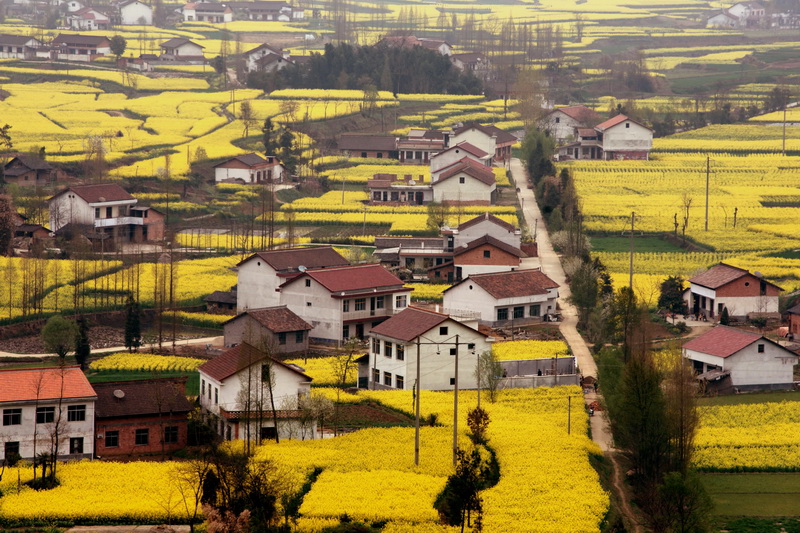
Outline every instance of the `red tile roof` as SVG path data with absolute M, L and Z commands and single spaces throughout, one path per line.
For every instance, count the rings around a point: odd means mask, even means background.
M 494 298 L 498 299 L 545 294 L 549 289 L 558 288 L 559 284 L 552 280 L 539 270 L 532 269 L 480 274 L 472 274 L 465 279 L 445 290 L 444 292 L 451 290 L 455 287 L 465 283 L 473 283 L 482 288 Z
M 601 117 L 595 111 L 585 106 L 579 105 L 574 106 L 567 106 L 554 109 L 551 113 L 561 112 L 579 122 L 586 124 L 599 119 Z
M 762 335 L 723 326 L 717 326 L 701 335 L 687 342 L 683 346 L 684 349 L 724 358 L 734 354 L 739 351 L 762 338 Z
M 517 228 L 494 215 L 488 212 L 485 213 L 467 221 L 458 226 L 459 231 L 463 230 L 480 223 L 484 221 L 488 221 L 506 229 L 510 232 L 515 232 Z
M 337 141 L 338 150 L 359 151 L 393 151 L 397 150 L 397 137 L 387 135 L 363 134 L 350 134 L 346 133 L 340 135 Z
M 33 368 L 0 370 L 0 402 L 19 402 L 41 400 L 51 400 L 59 398 L 93 398 L 97 395 L 83 372 L 76 366 L 69 366 L 62 369 L 57 367 L 49 368 Z
M 108 418 L 188 413 L 194 408 L 185 396 L 185 377 L 182 384 L 174 379 L 158 379 L 134 381 L 97 383 L 93 386 L 97 394 L 96 414 L 97 418 Z M 115 391 L 122 391 L 121 395 Z
M 438 178 L 434 184 L 438 183 L 457 175 L 462 172 L 471 176 L 488 185 L 496 184 L 496 178 L 494 173 L 491 168 L 466 156 L 458 161 L 440 171 Z
M 486 244 L 493 246 L 519 258 L 528 257 L 519 249 L 509 245 L 489 235 L 485 235 L 470 242 L 469 243 L 454 250 L 453 255 L 458 256 Z
M 800 304 L 798 304 L 786 310 L 787 314 L 791 314 L 800 315 Z
M 257 252 L 239 263 L 237 267 L 253 259 L 259 258 L 279 272 L 297 271 L 302 266 L 308 269 L 349 265 L 349 262 L 330 246 L 317 247 L 293 248 Z
M 688 280 L 690 283 L 711 289 L 717 289 L 745 276 L 751 276 L 762 279 L 746 270 L 723 263 L 720 263 L 710 268 L 706 271 L 695 276 Z M 780 290 L 784 289 L 768 281 L 763 280 L 768 284 Z
M 249 315 L 259 323 L 274 333 L 311 330 L 313 326 L 305 321 L 285 306 L 272 307 L 248 310 L 231 319 L 223 324 L 227 324 L 244 316 Z
M 627 121 L 635 123 L 647 129 L 651 129 L 646 126 L 640 122 L 632 119 L 623 114 L 619 114 L 597 125 L 595 129 L 602 132 L 623 122 Z
M 200 48 L 205 48 L 205 47 L 185 38 L 172 38 L 160 44 L 160 48 L 170 49 L 174 49 L 187 44 L 191 44 Z
M 283 367 L 297 374 L 306 380 L 311 382 L 312 378 L 291 365 L 287 365 L 273 358 L 269 358 L 266 353 L 246 343 L 244 343 L 228 350 L 222 354 L 201 365 L 198 370 L 220 382 L 248 367 L 267 358 L 271 359 L 273 364 Z
M 431 158 L 434 158 L 453 150 L 460 149 L 480 159 L 486 158 L 490 155 L 481 149 L 466 141 L 463 141 L 436 154 Z
M 118 184 L 97 184 L 93 185 L 71 186 L 59 192 L 50 199 L 51 200 L 70 191 L 89 203 L 113 202 L 120 201 L 130 201 L 136 199 L 126 191 Z
M 407 342 L 411 341 L 449 319 L 448 315 L 434 312 L 414 307 L 409 307 L 376 326 L 371 328 L 370 332 L 376 334 Z
M 506 144 L 513 144 L 517 142 L 517 138 L 505 131 L 493 125 L 482 125 L 478 123 L 470 123 L 454 130 L 454 135 L 458 135 L 463 132 L 473 129 L 480 131 L 490 137 L 495 136 L 497 145 Z
M 402 288 L 404 283 L 402 280 L 377 263 L 312 270 L 308 270 L 303 274 L 285 283 L 280 287 L 284 287 L 307 277 L 315 280 L 331 292 L 357 291 L 386 288 Z
M 216 168 L 235 160 L 239 161 L 244 164 L 250 167 L 254 167 L 268 164 L 267 160 L 258 154 L 253 153 L 244 154 L 235 156 L 213 166 Z

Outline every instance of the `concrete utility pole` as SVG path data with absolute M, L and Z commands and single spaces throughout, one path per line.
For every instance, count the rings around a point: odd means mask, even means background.
M 708 231 L 709 215 L 709 194 L 710 172 L 710 156 L 707 156 L 706 181 L 705 211 L 705 231 Z
M 453 466 L 456 467 L 457 463 L 458 439 L 458 406 L 459 376 L 459 336 L 458 333 L 455 337 L 455 361 L 454 392 L 454 413 L 453 436 Z
M 629 274 L 629 286 L 632 291 L 633 289 L 633 276 L 634 254 L 634 230 L 635 216 L 635 212 L 631 212 L 631 223 L 630 246 Z
M 416 394 L 415 403 L 415 465 L 419 466 L 420 438 L 420 394 L 421 390 L 420 385 L 420 381 L 421 373 L 420 368 L 421 364 L 420 353 L 420 337 L 418 336 L 416 340 L 416 350 L 417 354 L 416 363 L 416 375 L 415 390 Z

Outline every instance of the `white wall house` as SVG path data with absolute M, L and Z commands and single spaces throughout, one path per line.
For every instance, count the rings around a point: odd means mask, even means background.
M 462 142 L 437 153 L 430 158 L 430 170 L 432 175 L 434 175 L 444 168 L 448 167 L 466 157 L 487 166 L 491 165 L 493 153 L 489 153 L 463 140 Z
M 262 70 L 259 63 L 269 56 L 275 56 L 276 60 L 278 58 L 285 60 L 282 64 L 275 68 L 282 68 L 288 63 L 289 55 L 288 51 L 285 51 L 265 43 L 244 53 L 246 72 L 253 72 Z
M 371 328 L 408 306 L 412 289 L 404 286 L 404 282 L 379 264 L 374 263 L 340 267 L 308 270 L 280 286 L 280 302 L 313 326 L 309 337 L 330 341 L 345 341 L 352 337 L 364 338 Z
M 237 314 L 252 309 L 279 306 L 281 298 L 279 286 L 288 280 L 299 275 L 306 269 L 315 269 L 336 266 L 346 266 L 350 263 L 330 246 L 323 247 L 293 248 L 258 252 L 238 263 L 237 294 Z
M 276 156 L 266 156 L 266 158 L 254 153 L 250 153 L 237 156 L 214 166 L 216 182 L 242 182 L 247 184 L 266 183 L 280 183 L 284 177 L 285 170 Z
M 471 123 L 455 129 L 451 138 L 451 145 L 455 145 L 465 141 L 492 155 L 492 162 L 508 161 L 512 154 L 512 146 L 517 142 L 517 138 L 505 131 L 498 128 L 491 124 L 487 125 L 483 125 L 476 123 Z
M 752 314 L 761 315 L 778 314 L 779 296 L 782 289 L 776 285 L 763 279 L 760 275 L 752 274 L 746 270 L 721 263 L 689 279 L 690 287 L 684 294 L 688 312 L 697 315 L 703 315 L 709 318 L 718 317 L 726 307 L 730 316 L 742 318 Z
M 454 390 L 456 351 L 458 355 L 458 369 L 459 389 L 477 389 L 475 373 L 478 355 L 491 348 L 485 335 L 474 329 L 441 313 L 411 307 L 399 313 L 372 329 L 369 335 L 369 354 L 359 362 L 360 384 L 372 389 L 414 389 L 416 379 L 418 356 L 420 363 L 420 388 L 427 390 Z
M 110 27 L 111 21 L 109 16 L 91 7 L 85 7 L 71 14 L 67 15 L 66 19 L 71 30 L 89 31 L 105 30 Z
M 632 159 L 645 160 L 649 158 L 649 153 L 652 148 L 653 130 L 623 115 L 618 115 L 594 127 L 602 136 L 603 160 L 621 160 Z
M 78 0 L 69 0 L 66 4 L 66 8 L 68 13 L 73 13 L 82 9 L 87 6 L 82 2 Z
M 579 105 L 556 108 L 549 112 L 540 122 L 540 128 L 546 130 L 558 143 L 562 143 L 574 137 L 576 128 L 584 128 L 591 127 L 600 122 L 600 116 L 589 107 Z
M 302 423 L 297 403 L 300 398 L 307 397 L 310 393 L 311 378 L 299 367 L 285 364 L 268 356 L 265 352 L 247 344 L 240 344 L 198 367 L 200 378 L 200 407 L 207 421 L 224 440 L 248 439 L 253 440 L 274 439 L 276 434 L 282 439 L 289 438 L 304 440 L 314 438 L 316 427 L 315 422 Z M 272 395 L 278 414 L 278 425 L 276 429 L 271 408 L 269 381 L 273 383 Z
M 514 226 L 492 214 L 487 212 L 461 224 L 456 228 L 444 227 L 441 234 L 447 239 L 448 248 L 451 249 L 467 245 L 484 236 L 489 236 L 515 248 L 520 248 L 521 242 L 521 229 Z
M 479 202 L 486 205 L 490 205 L 494 202 L 496 189 L 496 178 L 492 169 L 465 156 L 459 161 L 438 171 L 432 178 L 433 198 L 435 202 L 469 202 L 474 203 Z
M 52 45 L 57 51 L 57 58 L 61 60 L 88 62 L 107 55 L 111 53 L 109 39 L 105 37 L 92 35 L 72 34 L 60 34 L 53 40 Z
M 511 325 L 520 325 L 544 320 L 544 315 L 556 312 L 559 285 L 539 270 L 531 269 L 471 275 L 444 291 L 443 304 L 446 312 L 451 314 L 472 313 L 479 313 L 481 323 L 496 327 Z
M 58 457 L 65 459 L 92 458 L 94 450 L 94 414 L 97 395 L 79 367 L 60 368 L 6 369 L 0 370 L 0 410 L 2 414 L 2 424 L 0 428 L 0 461 L 13 454 L 19 454 L 22 458 L 30 460 L 39 454 L 52 451 L 52 439 L 58 431 Z
M 720 12 L 711 16 L 707 19 L 706 26 L 709 28 L 721 28 L 734 29 L 740 27 L 740 21 L 738 17 L 733 15 L 726 10 Z
M 44 44 L 34 37 L 20 35 L 0 34 L 0 59 L 32 59 L 35 55 L 36 49 Z
M 150 6 L 138 0 L 128 0 L 120 4 L 119 10 L 120 12 L 120 23 L 123 25 L 153 25 L 153 11 Z
M 173 60 L 177 61 L 204 58 L 203 51 L 204 47 L 185 38 L 172 38 L 159 45 L 162 50 L 161 59 L 168 60 Z
M 233 13 L 232 9 L 224 4 L 211 2 L 192 2 L 184 5 L 182 9 L 183 18 L 184 22 L 198 21 L 199 22 L 224 23 L 233 22 Z
M 701 380 L 713 381 L 729 378 L 733 387 L 740 390 L 777 389 L 792 389 L 793 385 L 794 366 L 798 363 L 798 356 L 775 342 L 755 333 L 722 326 L 717 326 L 683 345 L 683 356 L 691 361 Z
M 126 224 L 134 224 L 138 221 L 122 220 L 131 218 L 130 209 L 138 201 L 117 184 L 98 184 L 96 185 L 72 186 L 63 190 L 48 200 L 48 205 L 50 216 L 50 230 L 56 232 L 67 224 L 90 225 L 98 228 Z

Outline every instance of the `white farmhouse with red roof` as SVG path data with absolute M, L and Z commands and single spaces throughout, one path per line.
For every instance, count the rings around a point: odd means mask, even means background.
M 464 141 L 441 151 L 430 157 L 430 169 L 432 176 L 437 175 L 440 170 L 449 166 L 461 160 L 466 157 L 487 166 L 491 166 L 492 155 L 468 142 Z
M 574 137 L 576 128 L 591 128 L 595 125 L 601 122 L 600 115 L 588 107 L 580 105 L 575 105 L 556 108 L 549 112 L 540 122 L 540 128 L 546 130 L 558 143 L 562 143 L 569 139 Z
M 200 382 L 199 402 L 206 421 L 225 440 L 247 439 L 251 440 L 274 439 L 277 432 L 279 438 L 296 438 L 302 440 L 313 438 L 315 427 L 314 423 L 303 424 L 296 402 L 300 397 L 309 396 L 312 378 L 305 374 L 302 368 L 284 363 L 272 358 L 264 351 L 244 342 L 198 367 Z M 272 409 L 272 400 L 277 409 L 278 426 L 276 431 Z M 269 386 L 270 379 L 273 384 L 271 402 Z
M 367 356 L 359 360 L 359 387 L 373 389 L 414 389 L 419 358 L 420 388 L 428 390 L 454 390 L 456 356 L 458 351 L 459 388 L 477 388 L 475 373 L 478 355 L 490 348 L 486 335 L 467 325 L 451 318 L 447 315 L 410 306 L 372 329 L 369 334 L 370 350 Z
M 689 279 L 690 287 L 683 295 L 690 313 L 711 318 L 720 315 L 726 307 L 730 316 L 742 318 L 752 314 L 766 316 L 779 313 L 778 304 L 779 294 L 784 289 L 762 278 L 758 273 L 752 274 L 746 270 L 723 263 L 719 264 Z
M 94 450 L 94 414 L 97 395 L 79 366 L 56 368 L 33 368 L 0 370 L 0 409 L 2 413 L 2 425 L 0 429 L 0 462 L 18 453 L 23 459 L 33 459 L 35 455 L 55 452 L 59 458 L 79 459 L 92 457 Z M 51 439 L 55 434 L 54 429 L 59 426 L 57 451 L 53 446 Z
M 683 355 L 692 362 L 694 368 L 699 374 L 699 379 L 715 385 L 719 389 L 725 389 L 718 384 L 729 378 L 731 386 L 741 390 L 774 389 L 791 389 L 793 385 L 793 373 L 799 357 L 789 350 L 759 334 L 723 326 L 717 326 L 705 333 L 683 344 Z
M 593 128 L 575 128 L 576 141 L 558 148 L 559 160 L 580 159 L 625 160 L 649 160 L 649 153 L 652 148 L 653 130 L 637 121 L 622 114 L 620 114 L 599 124 Z
M 370 329 L 408 306 L 411 289 L 404 286 L 403 281 L 380 265 L 376 263 L 308 270 L 284 283 L 280 288 L 280 302 L 306 321 L 312 324 L 311 337 L 331 341 L 345 341 L 351 337 L 363 338 Z
M 467 203 L 474 205 L 490 205 L 494 203 L 496 192 L 496 178 L 493 169 L 469 157 L 466 156 L 457 161 L 432 173 L 431 182 L 434 202 Z

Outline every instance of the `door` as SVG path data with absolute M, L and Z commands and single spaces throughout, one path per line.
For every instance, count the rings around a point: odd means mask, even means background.
M 374 316 L 375 315 L 376 303 L 376 299 L 375 297 L 371 297 L 370 300 L 370 316 Z
M 360 324 L 356 324 L 355 336 L 360 339 L 364 339 L 364 324 L 362 323 L 358 323 Z

